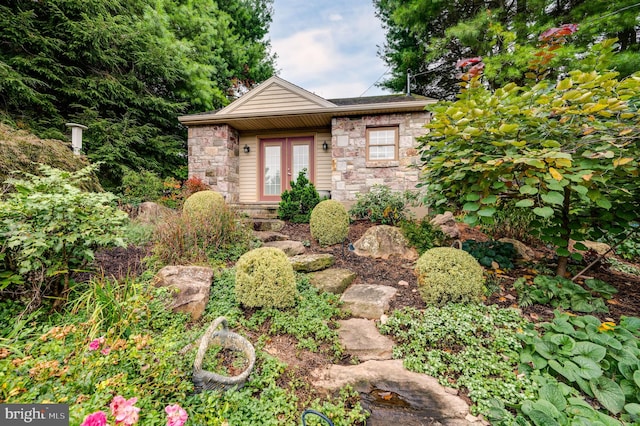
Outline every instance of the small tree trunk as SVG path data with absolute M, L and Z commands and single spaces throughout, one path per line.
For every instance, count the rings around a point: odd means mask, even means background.
M 568 250 L 571 233 L 571 231 L 569 227 L 570 223 L 569 217 L 570 201 L 570 190 L 567 186 L 564 189 L 564 197 L 562 211 L 562 228 L 560 232 L 560 236 L 565 242 Z M 566 275 L 568 262 L 568 256 L 558 256 L 558 264 L 557 266 L 556 275 L 564 277 Z

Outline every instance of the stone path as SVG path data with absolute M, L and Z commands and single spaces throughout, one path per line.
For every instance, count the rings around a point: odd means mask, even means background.
M 453 426 L 474 425 L 489 425 L 486 421 L 472 416 L 465 401 L 458 396 L 456 390 L 442 387 L 435 378 L 406 370 L 400 360 L 392 360 L 393 341 L 379 333 L 376 323 L 386 313 L 397 290 L 392 286 L 367 284 L 352 284 L 357 274 L 345 269 L 332 268 L 334 260 L 331 254 L 304 254 L 304 247 L 301 242 L 290 241 L 287 236 L 278 233 L 283 226 L 261 220 L 254 228 L 258 237 L 268 246 L 281 247 L 290 257 L 294 270 L 309 273 L 311 284 L 323 291 L 341 295 L 342 308 L 351 314 L 351 319 L 339 321 L 338 335 L 345 352 L 361 363 L 347 366 L 333 365 L 316 370 L 312 375 L 312 386 L 332 392 L 349 384 L 362 395 L 362 405 L 372 413 L 366 426 L 386 426 L 393 424 L 408 426 L 437 425 Z

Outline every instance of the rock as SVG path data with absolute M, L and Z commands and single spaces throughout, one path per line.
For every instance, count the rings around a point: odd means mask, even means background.
M 525 244 L 517 240 L 509 238 L 500 238 L 499 241 L 505 243 L 511 243 L 516 251 L 519 257 L 526 261 L 534 260 L 536 256 L 534 251 L 529 247 Z
M 609 251 L 611 248 L 611 246 L 605 243 L 591 241 L 585 240 L 587 241 L 582 241 L 582 244 L 587 247 L 587 250 L 592 250 L 601 255 L 602 255 L 608 252 L 608 256 L 613 256 L 615 252 Z M 575 241 L 571 240 L 569 245 L 570 249 L 574 249 Z M 575 249 L 583 254 L 585 251 Z
M 281 220 L 277 219 L 252 219 L 254 231 L 268 231 L 279 232 L 284 228 L 285 222 Z
M 168 216 L 174 213 L 172 209 L 158 204 L 153 202 L 144 202 L 139 205 L 137 209 L 136 220 L 143 223 L 150 223 L 154 224 L 165 219 Z
M 213 268 L 195 266 L 166 266 L 157 273 L 154 280 L 154 285 L 158 287 L 169 287 L 172 291 L 173 299 L 169 307 L 174 311 L 189 313 L 192 321 L 197 321 L 202 315 L 206 307 L 209 297 L 213 274 Z
M 409 285 L 409 283 L 408 282 L 404 280 L 400 280 L 398 283 L 399 286 L 408 287 Z
M 323 270 L 328 268 L 334 264 L 335 258 L 333 255 L 326 253 L 320 254 L 305 254 L 293 256 L 289 259 L 293 267 L 294 271 L 303 272 L 311 272 Z
M 447 393 L 435 378 L 426 375 L 408 371 L 402 366 L 403 360 L 371 360 L 357 365 L 351 366 L 334 365 L 317 369 L 311 373 L 312 381 L 312 386 L 329 391 L 339 390 L 348 385 L 352 386 L 356 391 L 368 394 L 372 389 L 392 391 L 396 393 L 413 408 L 420 409 L 421 418 L 428 418 L 431 422 L 418 424 L 469 425 L 466 417 L 469 413 L 469 407 L 460 397 Z
M 347 269 L 331 268 L 309 274 L 311 284 L 318 289 L 328 293 L 341 294 L 355 279 L 357 275 L 353 272 Z
M 272 231 L 254 231 L 254 236 L 264 243 L 267 242 L 288 240 L 290 236 L 287 236 L 278 232 Z
M 441 230 L 452 238 L 455 239 L 459 238 L 460 232 L 458 225 L 452 213 L 448 211 L 443 214 L 439 214 L 434 217 L 430 222 L 432 225 L 440 227 Z
M 390 301 L 395 295 L 397 291 L 394 287 L 382 285 L 373 285 L 366 284 L 362 285 L 353 285 L 347 289 L 341 297 L 341 301 L 343 302 L 342 309 L 350 312 L 355 317 L 374 319 L 379 319 L 389 308 Z
M 338 321 L 339 327 L 338 332 L 341 343 L 347 354 L 357 357 L 360 361 L 375 360 L 383 360 L 392 359 L 393 341 L 389 338 L 380 334 L 373 320 L 354 318 L 347 320 Z
M 387 259 L 392 256 L 398 256 L 409 260 L 417 259 L 418 255 L 416 250 L 410 247 L 408 242 L 399 228 L 386 225 L 380 225 L 369 228 L 361 238 L 353 244 L 355 249 L 355 254 L 361 256 L 367 256 L 377 258 Z
M 274 241 L 268 242 L 263 245 L 266 247 L 274 247 L 280 249 L 286 253 L 288 257 L 294 256 L 302 254 L 307 250 L 302 243 L 298 241 L 284 240 L 282 241 Z

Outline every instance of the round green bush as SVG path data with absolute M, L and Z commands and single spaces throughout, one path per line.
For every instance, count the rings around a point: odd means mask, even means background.
M 224 197 L 220 194 L 211 190 L 207 190 L 203 191 L 200 191 L 193 194 L 186 199 L 183 206 L 183 213 L 190 215 L 197 214 L 205 214 L 214 211 L 225 203 Z
M 280 308 L 294 306 L 296 297 L 296 283 L 293 268 L 286 254 L 280 249 L 269 247 L 262 247 L 250 251 L 241 256 L 236 264 L 236 275 L 235 292 L 237 300 L 243 305 L 249 307 L 273 307 Z
M 342 242 L 348 237 L 349 223 L 349 216 L 346 209 L 340 202 L 333 200 L 325 200 L 316 205 L 311 214 L 310 219 L 310 230 L 312 237 L 318 241 L 320 245 L 325 246 L 337 244 Z
M 481 300 L 484 290 L 484 281 L 483 268 L 473 256 L 462 250 L 450 247 L 439 247 L 428 250 L 418 259 L 415 269 L 417 276 L 420 295 L 427 304 L 441 305 L 451 302 L 472 302 Z

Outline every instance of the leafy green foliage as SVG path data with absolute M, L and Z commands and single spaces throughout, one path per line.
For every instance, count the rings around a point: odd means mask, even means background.
M 40 2 L 20 0 L 0 5 L 0 38 L 4 41 L 0 56 L 0 95 L 4 114 L 42 137 L 65 139 L 65 122 L 74 121 L 88 126 L 83 139 L 83 150 L 92 161 L 103 161 L 99 176 L 104 186 L 114 190 L 120 186 L 122 176 L 127 169 L 153 171 L 163 178 L 169 176 L 185 179 L 185 132 L 176 119 L 177 115 L 220 108 L 248 88 L 273 74 L 273 59 L 265 38 L 271 18 L 271 0 L 213 2 L 202 0 L 185 2 L 170 0 L 56 0 Z
M 404 220 L 400 223 L 400 227 L 405 238 L 409 241 L 410 245 L 416 248 L 419 254 L 422 254 L 429 249 L 443 245 L 448 238 L 438 227 L 431 224 L 427 215 L 419 221 L 411 220 Z
M 384 185 L 373 185 L 369 192 L 356 194 L 356 203 L 349 209 L 349 215 L 356 219 L 365 219 L 377 223 L 395 226 L 408 219 L 407 206 L 415 199 L 415 195 L 408 191 L 403 192 L 393 191 L 388 187 Z
M 122 200 L 124 203 L 136 205 L 146 201 L 157 201 L 162 195 L 164 188 L 163 182 L 159 175 L 155 173 L 146 170 L 136 171 L 129 169 L 123 174 L 121 189 L 123 195 Z
M 609 268 L 613 270 L 633 275 L 640 277 L 640 268 L 628 263 L 620 261 L 614 257 L 607 259 L 607 263 L 609 264 Z
M 227 261 L 234 261 L 254 246 L 254 238 L 251 230 L 240 221 L 236 212 L 229 208 L 226 204 L 222 204 L 218 209 L 192 215 L 176 214 L 169 216 L 161 223 L 156 226 L 153 238 L 154 245 L 153 249 L 154 259 L 159 266 L 181 264 L 197 264 L 215 266 L 225 265 Z
M 609 312 L 604 299 L 610 299 L 617 291 L 614 287 L 600 280 L 594 279 L 585 280 L 586 288 L 563 277 L 538 275 L 534 278 L 533 283 L 528 283 L 524 278 L 520 278 L 514 282 L 514 287 L 518 293 L 520 306 L 528 306 L 535 303 L 540 304 L 547 304 L 555 307 L 559 307 L 577 312 L 589 313 L 594 312 Z
M 640 320 L 636 318 L 622 317 L 619 325 L 609 322 L 603 322 L 592 316 L 573 316 L 556 312 L 553 321 L 541 325 L 543 331 L 540 335 L 530 327 L 521 337 L 525 345 L 520 357 L 522 371 L 539 371 L 558 378 L 591 398 L 595 398 L 601 406 L 614 416 L 620 413 L 627 419 L 631 417 L 637 418 L 637 410 L 631 405 L 626 409 L 627 404 L 638 404 L 640 356 L 640 349 L 638 343 Z
M 475 302 L 479 301 L 484 292 L 484 278 L 482 266 L 469 254 L 465 251 L 450 247 L 438 247 L 425 251 L 416 262 L 415 271 L 418 281 L 418 290 L 423 300 L 428 304 L 442 305 L 451 302 L 457 303 L 462 302 Z
M 280 219 L 290 221 L 294 223 L 309 223 L 310 216 L 313 209 L 320 201 L 319 195 L 313 184 L 308 179 L 306 175 L 306 169 L 300 171 L 296 181 L 290 181 L 291 189 L 282 192 L 277 214 Z
M 194 217 L 199 215 L 210 216 L 216 215 L 218 211 L 223 210 L 225 206 L 225 202 L 224 198 L 220 193 L 210 190 L 206 190 L 202 191 L 198 191 L 187 198 L 184 202 L 182 209 L 184 215 L 190 217 Z
M 323 200 L 313 210 L 310 217 L 310 230 L 312 237 L 318 241 L 321 246 L 328 246 L 344 242 L 348 236 L 349 226 L 349 216 L 343 204 L 334 200 Z
M 237 300 L 246 307 L 268 307 L 283 308 L 293 306 L 296 302 L 296 283 L 293 268 L 287 256 L 282 250 L 271 247 L 261 247 L 250 251 L 241 256 L 236 264 L 236 273 L 235 292 Z
M 6 181 L 15 188 L 15 192 L 8 194 L 6 201 L 0 201 L 0 251 L 3 261 L 0 271 L 10 271 L 12 276 L 19 275 L 25 283 L 33 284 L 38 290 L 36 296 L 51 295 L 62 298 L 59 303 L 65 299 L 70 286 L 70 275 L 83 268 L 94 259 L 94 251 L 100 247 L 124 245 L 122 235 L 128 216 L 113 205 L 115 197 L 109 193 L 97 193 L 83 191 L 77 187 L 96 169 L 92 165 L 73 173 L 41 165 L 40 169 L 42 176 L 27 174 L 24 179 L 10 179 Z
M 540 220 L 530 223 L 543 240 L 556 246 L 559 259 L 557 274 L 562 276 L 567 266 L 569 238 L 580 242 L 587 238 L 596 239 L 607 233 L 616 235 L 624 231 L 637 217 L 640 206 L 639 186 L 634 183 L 639 175 L 638 114 L 636 103 L 640 92 L 640 80 L 637 75 L 619 80 L 617 72 L 601 70 L 611 55 L 614 41 L 608 40 L 594 47 L 584 61 L 598 63 L 598 71 L 569 70 L 563 80 L 531 80 L 521 86 L 512 82 L 493 91 L 480 82 L 480 75 L 467 75 L 458 101 L 437 103 L 431 109 L 435 116 L 426 126 L 431 132 L 421 140 L 425 186 L 428 192 L 423 202 L 440 210 L 450 203 L 463 209 L 467 223 L 491 222 L 500 198 L 517 199 L 516 207 L 530 209 Z
M 493 223 L 481 223 L 481 228 L 484 233 L 491 236 L 493 239 L 498 240 L 502 238 L 508 238 L 517 240 L 524 243 L 540 243 L 531 229 L 531 224 L 534 220 L 540 222 L 544 221 L 540 217 L 536 216 L 532 209 L 520 208 L 515 206 L 516 202 L 513 200 L 498 200 L 496 211 L 492 217 Z
M 570 22 L 577 23 L 581 31 L 573 37 L 573 43 L 578 49 L 567 46 L 558 51 L 563 51 L 550 63 L 551 79 L 563 72 L 566 66 L 574 66 L 576 50 L 586 50 L 603 38 L 617 37 L 620 41 L 620 52 L 611 66 L 626 76 L 638 71 L 638 41 L 636 37 L 635 24 L 638 14 L 633 0 L 595 1 L 562 1 L 530 0 L 515 2 L 506 2 L 499 0 L 485 0 L 481 2 L 466 0 L 452 2 L 421 0 L 393 1 L 389 0 L 374 0 L 374 7 L 386 30 L 386 41 L 379 54 L 391 68 L 390 75 L 382 84 L 396 92 L 405 92 L 407 84 L 407 71 L 411 72 L 411 92 L 440 99 L 453 99 L 459 90 L 454 63 L 461 58 L 481 55 L 485 60 L 488 82 L 494 88 L 510 82 L 522 81 L 528 69 L 529 56 L 535 45 L 536 35 L 551 27 Z
M 440 308 L 428 307 L 423 311 L 407 308 L 394 312 L 386 323 L 379 326 L 381 333 L 390 335 L 395 339 L 394 358 L 403 358 L 406 369 L 436 377 L 444 386 L 467 389 L 470 398 L 476 405 L 473 410 L 486 414 L 490 398 L 497 398 L 511 405 L 534 397 L 535 386 L 529 378 L 518 376 L 516 369 L 521 345 L 516 333 L 527 324 L 516 310 L 473 304 L 450 304 Z
M 490 241 L 480 242 L 473 240 L 465 240 L 462 244 L 461 248 L 470 254 L 483 266 L 487 268 L 491 268 L 494 261 L 502 269 L 512 269 L 514 265 L 513 261 L 516 257 L 517 253 L 512 243 L 505 243 L 498 241 Z

